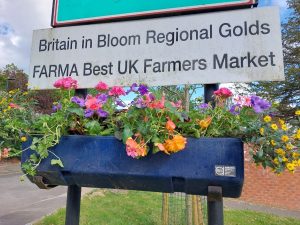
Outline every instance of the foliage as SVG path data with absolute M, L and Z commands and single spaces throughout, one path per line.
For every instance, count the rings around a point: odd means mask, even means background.
M 290 15 L 286 23 L 283 24 L 282 34 L 283 42 L 285 73 L 285 81 L 279 82 L 258 82 L 250 83 L 246 85 L 236 85 L 239 91 L 243 90 L 249 93 L 255 93 L 271 101 L 277 102 L 278 116 L 287 119 L 291 122 L 295 121 L 295 112 L 300 106 L 300 65 L 299 61 L 300 57 L 300 37 L 299 33 L 300 19 L 300 1 L 288 0 L 287 2 L 291 11 L 290 10 Z
M 234 96 L 228 88 L 222 88 L 214 92 L 215 108 L 210 104 L 203 103 L 193 108 L 188 112 L 184 111 L 180 101 L 176 102 L 168 101 L 165 94 L 155 89 L 149 90 L 148 86 L 133 84 L 127 92 L 122 87 L 116 86 L 109 88 L 104 82 L 99 82 L 93 91 L 86 96 L 80 96 L 78 91 L 73 91 L 78 88 L 77 81 L 68 77 L 57 80 L 53 85 L 59 89 L 60 100 L 53 103 L 53 111 L 51 115 L 43 114 L 38 116 L 33 123 L 24 123 L 19 121 L 31 121 L 23 119 L 23 107 L 14 107 L 11 116 L 12 120 L 4 120 L 9 132 L 17 132 L 22 135 L 26 134 L 32 136 L 31 146 L 23 151 L 30 149 L 34 151 L 29 160 L 22 165 L 27 174 L 34 175 L 40 162 L 51 154 L 55 158 L 50 162 L 54 165 L 63 167 L 63 163 L 60 158 L 51 151 L 51 147 L 59 143 L 61 136 L 66 134 L 87 135 L 97 135 L 104 136 L 113 134 L 125 144 L 127 155 L 133 158 L 145 157 L 150 152 L 154 153 L 161 152 L 172 154 L 184 149 L 187 142 L 186 136 L 197 137 L 239 137 L 253 146 L 252 156 L 255 162 L 272 168 L 275 173 L 280 173 L 286 169 L 292 172 L 300 165 L 299 141 L 300 137 L 299 128 L 295 127 L 276 117 L 276 113 L 269 102 L 257 96 Z M 136 96 L 130 104 L 123 102 L 121 97 L 133 92 Z M 295 112 L 299 116 L 300 110 Z
M 21 146 L 21 142 L 26 140 L 25 134 L 30 130 L 34 120 L 36 116 L 33 111 L 34 101 L 31 95 L 27 92 L 23 92 L 18 89 L 7 92 L 0 91 L 0 143 L 0 149 L 2 149 L 2 157 L 7 156 L 9 151 L 10 151 L 11 156 L 17 156 L 20 150 Z M 0 158 L 1 160 L 1 153 Z

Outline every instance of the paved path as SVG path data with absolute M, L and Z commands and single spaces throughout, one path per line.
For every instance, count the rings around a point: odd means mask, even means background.
M 24 182 L 20 182 L 19 178 L 21 174 L 19 164 L 0 163 L 0 188 L 1 192 L 0 197 L 0 225 L 24 225 L 36 220 L 46 215 L 51 213 L 57 209 L 61 207 L 65 206 L 66 198 L 66 187 L 57 187 L 53 189 L 47 190 L 42 190 L 32 183 L 26 179 Z
M 300 219 L 300 215 L 299 211 L 295 211 L 287 210 L 276 208 L 265 206 L 254 204 L 234 199 L 230 199 L 226 198 L 225 200 L 224 198 L 224 207 L 231 208 L 229 209 L 245 210 L 249 210 L 266 213 L 275 215 L 283 217 L 290 217 L 298 219 Z

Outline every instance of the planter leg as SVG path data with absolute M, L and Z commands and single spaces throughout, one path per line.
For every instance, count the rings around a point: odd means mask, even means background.
M 207 204 L 208 224 L 209 225 L 224 225 L 223 208 L 222 188 L 221 187 L 213 186 L 209 186 L 208 189 Z
M 68 186 L 67 198 L 66 209 L 66 218 L 65 225 L 79 225 L 80 211 L 81 193 L 81 187 L 79 187 L 75 185 L 70 185 L 72 186 Z

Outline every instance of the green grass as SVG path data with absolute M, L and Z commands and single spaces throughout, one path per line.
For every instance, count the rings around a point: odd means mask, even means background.
M 300 225 L 300 220 L 289 218 L 280 217 L 269 214 L 252 211 L 246 210 L 225 210 L 224 215 L 224 221 L 225 225 Z
M 81 208 L 80 225 L 161 225 L 161 214 L 162 194 L 160 193 L 145 192 L 129 191 L 113 192 L 107 190 L 103 191 L 95 191 L 86 195 L 82 201 Z M 279 217 L 268 214 L 251 211 L 231 210 L 226 209 L 224 213 L 225 225 L 300 225 L 300 220 L 296 220 L 291 218 L 287 218 Z M 65 217 L 65 209 L 61 209 L 52 215 L 46 217 L 41 221 L 34 225 L 64 225 Z M 179 204 L 176 200 L 172 199 L 172 204 Z

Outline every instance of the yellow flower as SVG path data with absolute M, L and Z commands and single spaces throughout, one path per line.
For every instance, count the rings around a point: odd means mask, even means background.
M 279 123 L 282 125 L 286 124 L 285 123 L 285 121 L 281 119 L 279 119 Z
M 298 159 L 300 155 L 300 153 L 294 152 L 293 151 L 292 156 L 294 159 Z
M 212 118 L 210 117 L 208 117 L 202 120 L 198 123 L 201 128 L 204 129 L 208 128 L 212 121 Z
M 264 128 L 260 128 L 260 133 L 263 137 L 264 133 Z
M 295 167 L 293 163 L 288 163 L 287 162 L 286 167 L 289 171 L 294 171 Z
M 271 144 L 272 146 L 276 146 L 276 142 L 273 140 L 271 140 Z
M 275 154 L 276 153 L 281 156 L 284 156 L 285 155 L 285 151 L 281 148 L 279 148 L 275 150 Z
M 273 119 L 271 117 L 267 115 L 267 116 L 264 117 L 264 121 L 267 123 L 271 121 Z
M 278 126 L 276 124 L 272 124 L 271 127 L 272 129 L 276 131 L 277 129 L 278 131 Z
M 283 162 L 287 162 L 289 160 L 285 157 L 283 157 L 282 160 Z
M 300 110 L 296 110 L 295 115 L 300 116 Z
M 289 138 L 287 135 L 283 135 L 281 138 L 281 140 L 284 142 L 286 142 L 290 139 Z
M 11 106 L 9 106 L 8 105 L 7 110 L 11 110 Z
M 27 93 L 29 92 L 24 92 L 23 94 L 24 96 L 29 94 Z
M 286 124 L 282 124 L 284 125 L 281 125 L 282 130 L 287 131 L 288 129 L 287 125 Z
M 290 143 L 286 144 L 287 151 L 288 150 L 292 150 L 294 146 L 291 144 Z
M 22 142 L 26 142 L 27 140 L 28 139 L 24 136 L 23 136 L 20 138 Z
M 279 161 L 278 158 L 276 158 L 273 160 L 274 164 L 279 165 Z

